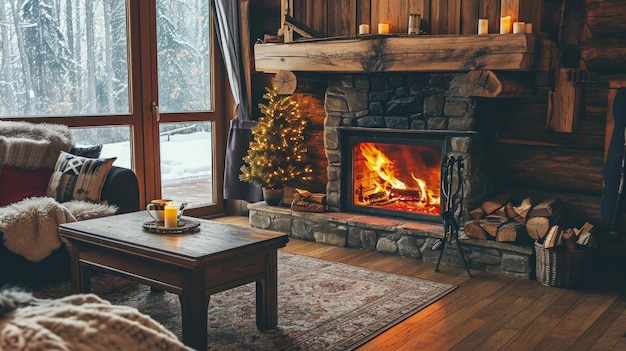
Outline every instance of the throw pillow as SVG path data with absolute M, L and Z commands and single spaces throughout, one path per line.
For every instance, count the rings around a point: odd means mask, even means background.
M 53 168 L 25 169 L 10 165 L 3 165 L 0 175 L 0 206 L 3 206 L 20 201 L 26 198 L 33 197 L 40 197 L 46 195 L 46 189 L 49 180 L 53 172 Z
M 101 191 L 105 180 L 116 158 L 87 158 L 70 154 L 62 151 L 58 158 L 55 168 L 47 187 L 47 196 L 52 197 L 61 202 L 76 200 L 99 202 L 101 197 Z
M 103 147 L 103 143 L 98 145 L 88 146 L 72 146 L 70 151 L 68 152 L 74 155 L 90 158 L 99 158 Z

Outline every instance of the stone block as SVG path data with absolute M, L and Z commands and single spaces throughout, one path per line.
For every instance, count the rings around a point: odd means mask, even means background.
M 448 117 L 460 117 L 467 116 L 468 110 L 468 103 L 461 101 L 446 101 L 444 105 L 444 115 Z
M 330 245 L 343 247 L 346 246 L 348 230 L 346 227 L 342 226 L 335 227 L 335 226 L 327 224 L 321 224 L 323 225 L 314 226 L 313 231 L 313 235 L 316 242 Z
M 348 112 L 352 112 L 353 113 L 359 111 L 366 110 L 368 107 L 368 96 L 366 92 L 352 90 L 346 92 L 346 103 L 348 108 Z
M 271 220 L 270 216 L 266 215 L 266 214 L 255 211 L 250 211 L 249 218 L 250 225 L 255 228 L 264 229 L 270 229 L 271 225 Z
M 289 233 L 291 232 L 291 228 L 292 222 L 290 217 L 280 216 L 275 216 L 272 221 L 272 230 L 281 232 L 285 233 Z
M 407 236 L 403 236 L 397 241 L 398 253 L 403 257 L 421 258 L 421 253 L 418 247 L 415 239 Z
M 327 112 L 338 112 L 340 113 L 349 112 L 348 104 L 344 97 L 342 98 L 334 96 L 328 96 L 328 94 L 325 100 L 325 108 Z
M 385 117 L 385 124 L 387 128 L 396 129 L 408 129 L 409 127 L 409 118 L 407 117 L 401 117 L 394 116 L 390 117 Z
M 387 238 L 380 238 L 377 243 L 376 246 L 376 251 L 384 253 L 394 254 L 397 252 L 398 248 L 396 242 Z
M 529 276 L 531 270 L 531 256 L 525 255 L 516 254 L 508 253 L 502 253 L 501 270 L 502 273 L 517 275 L 522 276 Z M 532 261 L 532 265 L 536 264 Z
M 450 118 L 448 124 L 448 129 L 458 131 L 473 131 L 475 127 L 476 122 L 474 118 Z
M 423 104 L 423 109 L 425 117 L 437 117 L 443 115 L 443 110 L 444 100 L 442 96 L 438 95 L 433 95 L 425 98 Z
M 447 129 L 447 118 L 441 117 L 431 117 L 433 118 L 428 118 L 427 123 L 427 129 L 430 130 L 443 130 Z
M 332 129 L 333 128 L 325 128 L 324 135 L 324 143 L 327 148 L 334 150 L 338 150 L 340 145 L 337 131 Z
M 378 235 L 375 231 L 367 230 L 363 230 L 360 234 L 362 248 L 373 251 L 376 250 L 376 246 Z
M 310 229 L 312 225 L 310 221 L 298 219 L 294 219 L 292 226 L 291 236 L 295 238 L 312 241 L 314 237 Z

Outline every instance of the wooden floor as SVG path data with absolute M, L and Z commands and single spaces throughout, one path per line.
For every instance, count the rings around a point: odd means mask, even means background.
M 282 251 L 393 273 L 426 279 L 460 286 L 456 290 L 362 346 L 358 351 L 373 350 L 600 350 L 626 350 L 626 266 L 623 259 L 597 259 L 590 267 L 596 270 L 581 288 L 565 289 L 541 285 L 537 281 L 482 272 L 472 272 L 475 277 L 469 278 L 464 269 L 440 265 L 440 272 L 434 272 L 434 264 L 395 256 L 292 239 Z M 216 220 L 239 225 L 248 225 L 248 217 L 224 217 Z

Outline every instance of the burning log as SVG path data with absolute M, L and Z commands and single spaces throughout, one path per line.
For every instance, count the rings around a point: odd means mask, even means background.
M 389 197 L 391 198 L 395 198 L 401 201 L 417 201 L 421 202 L 422 200 L 422 194 L 420 190 L 416 190 L 400 189 L 392 188 Z
M 369 195 L 363 196 L 363 201 L 372 204 L 387 201 L 387 193 L 383 191 L 373 193 Z

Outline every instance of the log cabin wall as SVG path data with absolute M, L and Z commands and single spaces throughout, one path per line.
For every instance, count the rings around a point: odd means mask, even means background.
M 283 0 L 292 4 L 294 18 L 328 37 L 339 36 L 351 36 L 357 34 L 359 24 L 369 24 L 372 32 L 376 33 L 377 23 L 385 23 L 390 24 L 392 33 L 406 33 L 408 28 L 408 14 L 414 13 L 421 15 L 421 30 L 427 34 L 476 34 L 479 18 L 488 19 L 490 33 L 497 33 L 499 29 L 499 22 L 503 8 L 518 8 L 519 12 L 518 20 L 533 23 L 534 28 L 538 33 L 541 29 L 541 16 L 542 0 L 431 0 L 345 0 L 341 1 L 321 0 Z
M 534 3 L 536 11 L 526 15 L 534 25 L 534 29 L 558 43 L 563 67 L 585 69 L 597 74 L 597 80 L 583 85 L 582 112 L 572 133 L 552 132 L 547 126 L 550 86 L 537 88 L 531 97 L 501 99 L 479 98 L 476 113 L 479 130 L 486 136 L 487 146 L 493 161 L 491 172 L 498 192 L 508 192 L 520 199 L 531 195 L 537 201 L 554 195 L 564 200 L 567 224 L 578 227 L 588 220 L 608 231 L 616 229 L 620 238 L 626 236 L 626 206 L 620 203 L 618 220 L 614 223 L 601 216 L 604 158 L 608 137 L 606 131 L 609 93 L 612 87 L 626 86 L 626 7 L 622 1 L 562 0 L 547 0 Z M 497 33 L 502 1 L 489 0 L 483 1 L 456 0 L 452 1 L 348 0 L 344 1 L 312 0 L 290 0 L 295 18 L 327 36 L 355 36 L 359 23 L 389 22 L 396 26 L 396 33 L 406 30 L 407 14 L 415 12 L 422 15 L 422 31 L 432 34 L 458 34 L 475 33 L 478 18 L 489 18 L 490 33 Z M 315 89 L 295 95 L 306 104 L 319 107 L 324 92 Z M 319 110 L 312 110 L 311 138 L 319 144 L 323 127 Z M 324 80 L 326 75 L 298 74 L 299 82 Z M 280 27 L 280 15 L 262 20 Z M 268 74 L 256 73 L 257 81 L 268 82 Z M 263 0 L 264 4 L 280 5 L 278 0 Z M 252 95 L 261 96 L 264 90 L 256 88 Z M 269 32 L 252 34 L 260 39 Z M 323 183 L 324 179 L 319 179 L 315 182 Z

